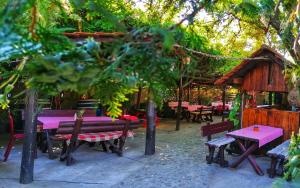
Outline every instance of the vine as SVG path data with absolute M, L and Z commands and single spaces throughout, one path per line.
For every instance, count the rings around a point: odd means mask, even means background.
M 240 128 L 239 123 L 240 125 L 240 121 L 238 117 L 238 114 L 240 110 L 241 100 L 240 94 L 237 94 L 233 102 L 233 107 L 229 114 L 229 120 L 233 122 L 234 124 L 235 131 L 236 130 Z

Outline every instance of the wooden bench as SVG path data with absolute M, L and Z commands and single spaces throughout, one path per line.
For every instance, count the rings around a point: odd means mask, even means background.
M 193 115 L 192 121 L 195 122 L 199 122 L 208 121 L 213 122 L 213 117 L 214 107 L 203 107 L 198 111 L 190 112 L 191 115 Z
M 201 108 L 200 113 L 200 117 L 203 122 L 203 120 L 213 122 L 213 118 L 212 118 L 214 110 L 214 108 L 212 105 L 211 107 L 207 107 Z
M 210 164 L 213 162 L 218 164 L 222 167 L 227 167 L 228 165 L 228 161 L 226 161 L 224 155 L 224 151 L 227 145 L 235 141 L 235 139 L 231 137 L 224 136 L 213 139 L 210 137 L 215 134 L 233 130 L 234 126 L 232 122 L 228 121 L 224 121 L 226 122 L 222 122 L 213 124 L 209 124 L 209 123 L 205 126 L 202 127 L 202 135 L 203 137 L 207 136 L 208 140 L 205 144 L 207 145 L 209 150 L 209 154 L 206 158 L 208 164 Z M 220 149 L 219 150 L 215 157 L 214 154 L 216 148 Z
M 286 140 L 286 141 L 267 152 L 267 155 L 271 157 L 271 163 L 270 167 L 267 171 L 269 175 L 270 178 L 274 178 L 276 174 L 277 175 L 282 176 L 284 172 L 284 164 L 287 162 L 288 158 L 288 149 L 290 142 L 290 140 Z

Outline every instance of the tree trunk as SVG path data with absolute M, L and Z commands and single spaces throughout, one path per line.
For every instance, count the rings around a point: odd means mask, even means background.
M 37 93 L 36 91 L 32 89 L 28 89 L 26 92 L 25 107 L 25 126 L 24 131 L 25 137 L 23 145 L 22 158 L 21 166 L 20 179 L 20 183 L 25 184 L 31 183 L 33 180 L 34 160 L 36 152 L 36 138 L 37 108 Z
M 145 154 L 146 155 L 153 155 L 155 152 L 155 133 L 156 129 L 155 120 L 156 115 L 155 110 L 155 105 L 151 98 L 149 97 L 148 101 L 147 110 L 147 122 L 146 137 Z
M 182 109 L 182 105 L 183 89 L 183 81 L 181 76 L 180 80 L 179 85 L 178 103 L 177 110 L 176 125 L 176 131 L 180 130 L 180 124 Z

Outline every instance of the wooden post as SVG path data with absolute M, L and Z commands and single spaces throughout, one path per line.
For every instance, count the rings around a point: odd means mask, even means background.
M 243 128 L 242 122 L 243 120 L 243 113 L 245 105 L 245 92 L 243 91 L 241 91 L 241 97 L 240 112 L 240 116 L 239 114 L 240 118 L 240 127 Z
M 179 131 L 180 129 L 180 124 L 182 109 L 182 105 L 183 89 L 183 73 L 182 75 L 183 69 L 183 63 L 181 62 L 179 66 L 180 72 L 179 88 L 178 91 L 178 104 L 177 109 L 176 126 L 176 131 Z
M 153 155 L 155 152 L 155 133 L 156 129 L 155 120 L 156 115 L 155 110 L 155 105 L 150 96 L 148 100 L 147 111 L 147 122 L 146 137 L 145 154 L 146 155 Z
M 139 87 L 137 99 L 136 104 L 136 109 L 139 109 L 140 108 L 140 104 L 141 98 L 142 89 L 143 88 Z
M 199 106 L 201 104 L 200 95 L 200 86 L 198 84 L 197 88 L 198 102 Z
M 222 91 L 223 91 L 222 94 L 222 112 L 221 110 L 222 114 L 222 121 L 223 123 L 225 119 L 224 114 L 226 99 L 226 86 L 223 86 Z
M 191 96 L 191 88 L 189 83 L 187 93 L 187 101 L 190 102 Z
M 182 109 L 182 103 L 183 89 L 182 85 L 183 85 L 182 81 L 182 77 L 180 78 L 179 87 L 179 93 L 177 110 L 176 125 L 176 131 L 180 130 L 180 124 Z
M 37 107 L 37 92 L 33 89 L 27 89 L 26 93 L 25 106 L 25 126 L 24 131 L 25 137 L 23 145 L 22 158 L 21 164 L 20 181 L 21 184 L 27 184 L 32 182 L 33 181 L 35 150 L 36 152 L 36 139 Z

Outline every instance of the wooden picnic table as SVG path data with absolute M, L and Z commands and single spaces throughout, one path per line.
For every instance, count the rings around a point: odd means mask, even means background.
M 52 143 L 50 139 L 50 137 L 56 134 L 56 130 L 58 129 L 61 124 L 75 124 L 75 121 L 74 116 L 70 116 L 70 114 L 65 114 L 61 112 L 61 114 L 57 112 L 57 115 L 53 114 L 49 114 L 49 116 L 46 115 L 48 114 L 43 114 L 40 116 L 38 116 L 38 126 L 41 132 L 45 133 L 45 137 L 40 139 L 38 144 L 40 149 L 45 153 L 47 149 L 48 150 L 49 156 L 49 158 L 54 158 L 54 154 L 52 150 Z M 124 120 L 119 120 L 117 119 L 113 121 L 112 122 L 112 118 L 104 116 L 96 116 L 89 114 L 88 115 L 88 116 L 83 117 L 82 126 L 85 127 L 93 125 L 100 125 L 98 126 L 94 126 L 93 129 L 95 129 L 99 131 L 100 132 L 105 131 L 103 132 L 112 131 L 118 131 L 122 130 L 124 126 L 122 125 L 116 125 L 117 121 L 122 121 Z M 134 124 L 129 127 L 129 129 L 134 129 L 139 127 L 139 125 Z M 71 126 L 70 129 L 74 129 Z M 136 120 L 135 122 L 139 121 L 140 120 Z
M 284 131 L 280 128 L 276 128 L 267 126 L 259 125 L 254 125 L 249 127 L 227 133 L 226 135 L 235 138 L 239 146 L 243 153 L 239 158 L 239 159 L 231 164 L 230 167 L 235 168 L 237 168 L 239 164 L 247 158 L 251 165 L 258 175 L 264 175 L 264 173 L 256 162 L 254 157 L 252 154 L 254 151 L 268 143 L 282 136 Z M 248 144 L 246 145 L 245 143 L 249 143 L 249 146 Z

